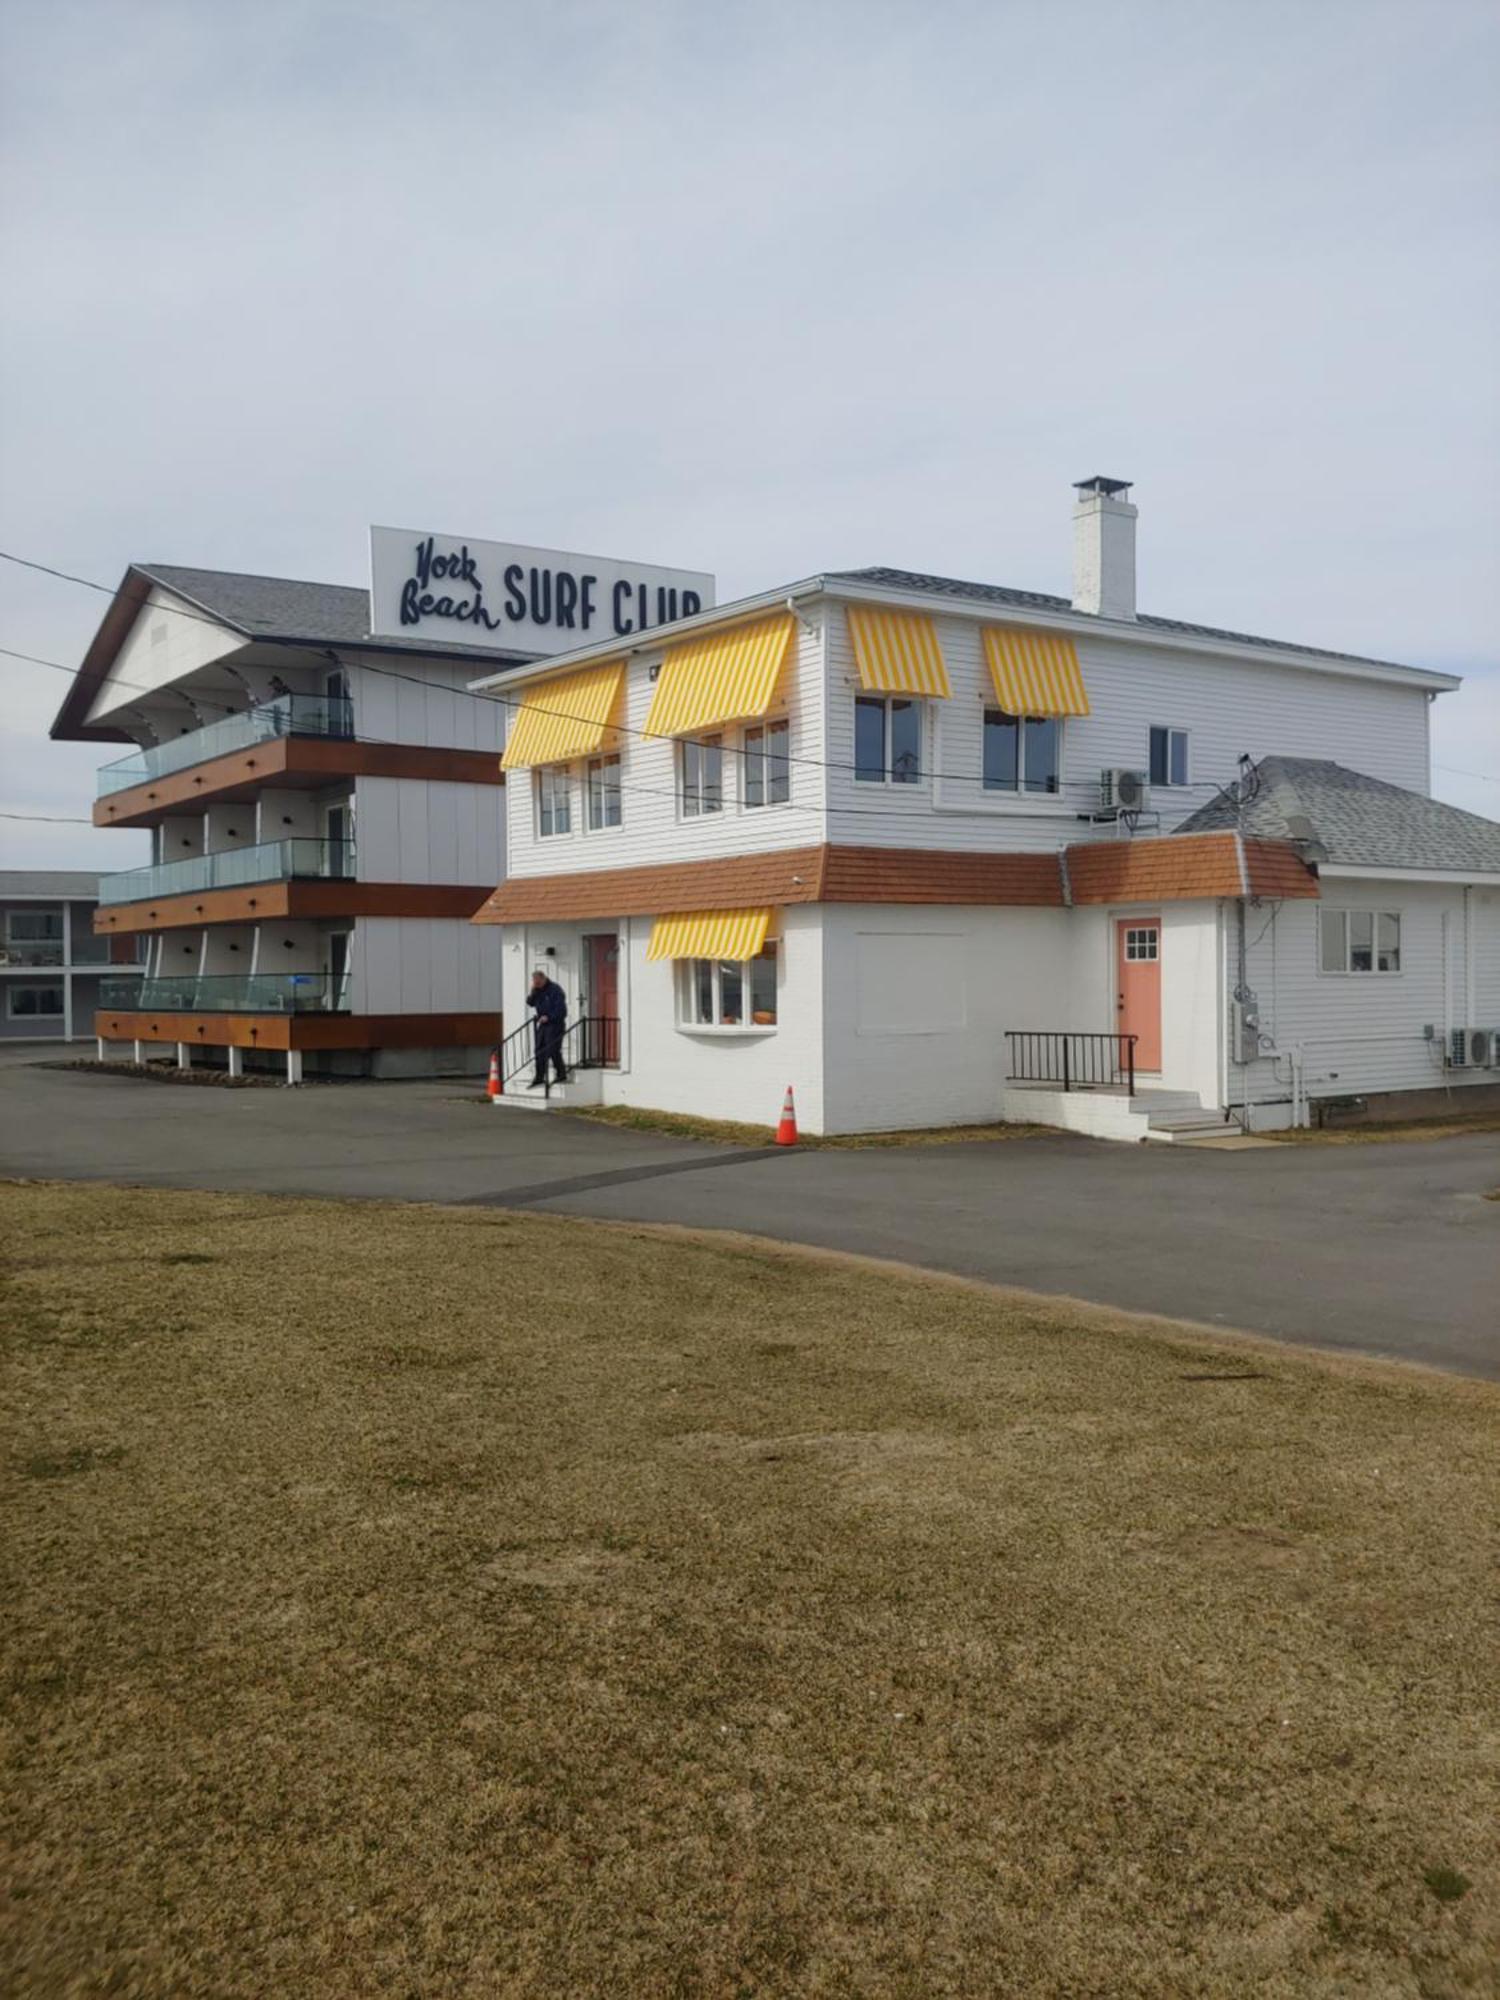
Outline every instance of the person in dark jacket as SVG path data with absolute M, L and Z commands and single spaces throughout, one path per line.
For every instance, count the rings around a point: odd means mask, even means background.
M 544 1086 L 550 1064 L 559 1083 L 565 1085 L 568 1079 L 562 1055 L 562 1045 L 567 1013 L 567 998 L 563 989 L 540 968 L 533 972 L 527 1005 L 534 1010 L 535 1062 L 534 1088 Z

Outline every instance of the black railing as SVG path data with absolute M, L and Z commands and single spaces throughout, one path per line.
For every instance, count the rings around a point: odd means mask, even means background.
M 1052 1031 L 1007 1031 L 1009 1082 L 1053 1084 L 1065 1091 L 1085 1089 L 1123 1089 L 1128 1097 L 1135 1093 L 1135 1034 Z
M 569 1024 L 563 1034 L 558 1051 L 566 1071 L 618 1066 L 620 1047 L 620 1022 L 618 1017 L 584 1016 Z M 502 1088 L 513 1079 L 536 1068 L 536 1023 L 530 1019 L 503 1039 L 497 1050 Z M 552 1071 L 549 1064 L 546 1088 L 550 1095 Z

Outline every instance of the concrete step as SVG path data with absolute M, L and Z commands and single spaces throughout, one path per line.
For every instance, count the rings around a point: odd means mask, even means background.
M 594 1069 L 572 1072 L 566 1084 L 553 1083 L 549 1092 L 521 1078 L 510 1079 L 500 1096 L 490 1101 L 498 1108 L 537 1112 L 599 1104 L 602 1099 L 602 1072 Z

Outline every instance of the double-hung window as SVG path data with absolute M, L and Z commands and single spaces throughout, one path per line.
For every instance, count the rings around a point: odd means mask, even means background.
M 743 799 L 746 809 L 786 803 L 790 796 L 789 729 L 787 721 L 783 719 L 749 726 L 745 729 L 743 749 Z
M 544 766 L 536 773 L 538 834 L 541 839 L 571 834 L 571 772 L 568 766 Z
M 1399 913 L 1321 907 L 1319 911 L 1320 939 L 1320 970 L 1325 973 L 1399 973 L 1401 969 L 1401 921 Z
M 1017 716 L 993 707 L 984 709 L 982 779 L 984 790 L 1057 795 L 1060 789 L 1061 721 L 1056 717 Z
M 775 941 L 768 941 L 756 957 L 747 961 L 700 959 L 682 961 L 681 994 L 683 1025 L 691 1027 L 774 1027 L 777 1022 L 777 962 Z
M 855 699 L 855 781 L 866 783 L 917 784 L 922 777 L 922 702 L 909 697 L 860 695 Z
M 723 811 L 724 801 L 723 774 L 723 741 L 719 734 L 683 740 L 680 746 L 680 783 L 681 809 L 684 815 L 694 817 Z
M 1149 781 L 1155 787 L 1185 787 L 1188 783 L 1188 735 L 1184 729 L 1152 725 L 1149 731 Z
M 586 775 L 587 816 L 585 821 L 590 832 L 618 827 L 622 824 L 620 762 L 619 754 L 609 754 L 588 760 Z

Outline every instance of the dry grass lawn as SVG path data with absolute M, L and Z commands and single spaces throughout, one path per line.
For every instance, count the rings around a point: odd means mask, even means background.
M 491 1212 L 15 1184 L 0 1189 L 8 1260 L 8 1906 L 0 1985 L 24 1996 L 784 1996 L 1170 1996 L 1176 2000 L 1493 1995 L 1500 1937 L 1496 1576 L 1500 1396 L 1492 1387 L 1215 1339 L 1192 1330 L 725 1241 Z

